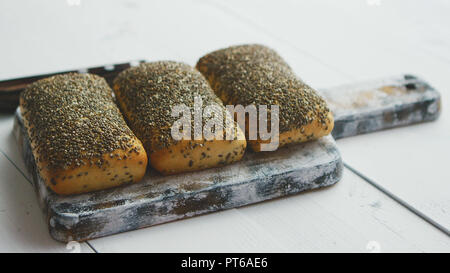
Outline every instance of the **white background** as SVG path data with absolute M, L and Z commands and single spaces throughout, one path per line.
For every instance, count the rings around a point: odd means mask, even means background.
M 194 65 L 199 57 L 215 49 L 241 43 L 262 43 L 276 49 L 305 81 L 314 87 L 321 88 L 363 80 L 407 73 L 420 75 L 442 93 L 442 114 L 438 121 L 339 140 L 338 145 L 346 164 L 363 175 L 358 176 L 346 167 L 342 181 L 330 188 L 258 204 L 93 240 L 82 244 L 80 250 L 86 252 L 146 251 L 155 252 L 295 251 L 364 252 L 379 251 L 450 252 L 450 241 L 447 233 L 450 228 L 450 107 L 450 0 L 419 1 L 394 0 L 296 1 L 193 1 L 111 1 L 83 0 L 33 1 L 0 1 L 0 79 L 4 79 L 139 59 L 154 60 L 178 60 Z M 11 134 L 12 115 L 0 115 L 0 251 L 70 252 L 70 248 L 51 239 L 31 185 Z M 368 182 L 374 182 L 405 203 L 401 204 Z M 405 207 L 410 207 L 423 215 L 419 217 Z M 423 219 L 434 222 L 440 230 Z

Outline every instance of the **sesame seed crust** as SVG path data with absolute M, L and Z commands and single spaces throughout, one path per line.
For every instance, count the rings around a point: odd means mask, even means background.
M 203 135 L 201 139 L 189 139 L 176 140 L 171 137 L 171 126 L 181 117 L 172 117 L 172 107 L 183 104 L 190 110 L 191 118 L 191 136 L 192 138 L 196 127 L 202 129 L 207 122 L 221 123 L 225 121 L 217 119 L 221 117 L 203 117 L 202 124 L 195 124 L 195 117 L 191 116 L 197 110 L 204 110 L 209 105 L 213 104 L 221 109 L 227 122 L 234 122 L 232 117 L 227 111 L 222 102 L 215 94 L 202 74 L 189 65 L 171 61 L 162 61 L 142 64 L 137 67 L 130 68 L 120 73 L 114 81 L 114 90 L 119 104 L 130 126 L 138 137 L 142 141 L 149 156 L 150 165 L 164 175 L 195 171 L 229 164 L 241 159 L 247 145 L 244 134 L 238 125 L 234 123 L 235 130 L 214 131 L 217 137 L 224 133 L 233 133 L 232 140 L 222 140 L 215 138 L 211 139 Z M 202 108 L 195 106 L 195 97 L 200 97 L 202 101 Z M 220 156 L 230 153 L 234 154 L 225 159 Z
M 136 150 L 135 153 L 139 153 L 138 149 L 134 146 L 136 138 L 127 125 L 113 99 L 111 89 L 103 78 L 89 74 L 69 73 L 54 76 L 40 80 L 28 86 L 21 96 L 21 107 L 22 115 L 26 123 L 29 136 L 35 150 L 34 154 L 39 156 L 35 158 L 38 164 L 44 162 L 47 169 L 56 171 L 80 168 L 84 166 L 92 166 L 102 169 L 109 163 L 103 155 L 119 150 Z
M 130 68 L 120 73 L 114 81 L 114 90 L 120 105 L 124 113 L 131 113 L 125 115 L 130 126 L 144 145 L 148 153 L 150 153 L 167 148 L 178 143 L 171 137 L 171 126 L 180 117 L 171 117 L 172 107 L 181 104 L 188 106 L 192 111 L 194 108 L 194 98 L 197 96 L 201 98 L 203 103 L 202 108 L 215 102 L 225 112 L 226 110 L 222 102 L 214 93 L 203 75 L 192 67 L 186 64 L 172 61 L 157 61 L 159 62 L 144 63 L 136 67 Z M 192 142 L 190 149 L 195 148 L 196 142 Z M 191 128 L 194 128 L 194 117 L 192 120 Z M 203 124 L 198 125 L 203 127 L 205 120 L 203 120 Z M 214 116 L 208 120 L 215 120 Z
M 196 67 L 208 80 L 216 93 L 226 104 L 240 104 L 244 106 L 252 104 L 257 105 L 267 105 L 270 110 L 270 105 L 279 105 L 280 110 L 279 125 L 280 133 L 286 132 L 297 129 L 317 121 L 325 127 L 331 122 L 329 118 L 329 109 L 324 100 L 313 89 L 298 78 L 286 62 L 272 49 L 261 45 L 254 44 L 252 45 L 240 45 L 218 50 L 206 55 L 199 60 Z

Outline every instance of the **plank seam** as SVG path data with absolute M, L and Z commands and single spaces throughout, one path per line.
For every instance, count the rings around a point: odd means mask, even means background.
M 99 253 L 91 244 L 89 241 L 85 241 L 85 242 L 95 253 Z
M 0 153 L 5 156 L 5 157 L 19 172 L 25 179 L 29 184 L 33 186 L 33 182 L 31 181 L 30 180 L 20 168 L 11 160 L 3 150 L 4 149 L 0 149 Z M 85 241 L 85 242 L 95 253 L 99 253 L 90 243 L 89 241 Z
M 355 169 L 344 162 L 344 166 L 352 172 L 377 189 L 398 203 L 417 216 L 430 224 L 450 237 L 450 230 L 435 221 L 411 205 L 383 187 L 360 172 Z
M 285 44 L 291 48 L 295 51 L 312 59 L 322 65 L 337 73 L 346 78 L 353 80 L 354 78 L 353 76 L 341 70 L 336 67 L 325 62 L 318 57 L 298 47 L 292 43 L 290 41 L 276 35 L 266 29 L 260 25 L 254 22 L 249 18 L 241 15 L 227 6 L 224 5 L 216 1 L 206 1 L 206 3 L 215 8 L 241 21 L 243 24 L 255 29 L 281 43 Z
M 0 153 L 4 155 L 9 162 L 17 169 L 30 185 L 33 185 L 33 183 L 25 174 L 13 161 L 13 160 L 9 158 L 7 154 L 1 149 L 0 148 Z

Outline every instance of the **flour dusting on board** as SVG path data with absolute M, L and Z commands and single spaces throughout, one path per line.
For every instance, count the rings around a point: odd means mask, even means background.
M 404 126 L 420 122 L 436 120 L 440 113 L 440 94 L 425 81 L 415 76 L 409 75 L 398 76 L 341 86 L 334 88 L 322 90 L 320 92 L 326 100 L 335 117 L 335 125 L 332 134 L 336 139 L 395 127 Z

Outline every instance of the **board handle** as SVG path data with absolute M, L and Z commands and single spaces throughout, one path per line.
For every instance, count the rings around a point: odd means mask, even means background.
M 141 63 L 146 62 L 143 60 L 138 60 L 125 63 L 114 64 L 95 67 L 90 67 L 86 68 L 60 72 L 45 74 L 37 75 L 26 77 L 19 78 L 0 81 L 0 112 L 7 113 L 13 113 L 16 108 L 18 107 L 20 94 L 28 85 L 38 80 L 55 75 L 73 72 L 86 73 L 90 73 L 98 75 L 104 77 L 110 86 L 114 78 L 122 71 L 130 67 L 139 65 Z
M 334 115 L 335 119 L 335 123 L 332 135 L 336 139 L 368 133 L 386 129 L 410 125 L 412 124 L 435 120 L 439 117 L 441 110 L 441 98 L 440 93 L 424 80 L 414 75 L 407 74 L 398 76 L 346 85 L 319 91 L 325 99 Z

